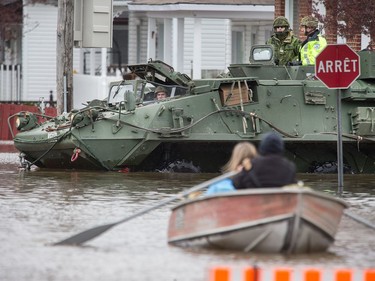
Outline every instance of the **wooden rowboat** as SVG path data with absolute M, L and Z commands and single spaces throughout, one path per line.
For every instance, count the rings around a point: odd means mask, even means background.
M 204 246 L 236 250 L 269 253 L 305 253 L 325 251 L 333 243 L 344 209 L 348 207 L 344 201 L 327 194 L 315 191 L 306 187 L 286 187 L 282 188 L 267 188 L 249 189 L 200 197 L 192 200 L 187 200 L 173 207 L 169 222 L 168 235 L 168 242 L 175 245 L 184 246 Z

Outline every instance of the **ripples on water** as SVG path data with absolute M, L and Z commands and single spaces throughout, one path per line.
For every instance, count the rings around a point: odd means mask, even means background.
M 157 204 L 160 200 L 174 195 L 184 189 L 216 176 L 212 174 L 166 174 L 148 173 L 126 174 L 111 172 L 87 172 L 43 170 L 34 168 L 30 171 L 19 171 L 17 154 L 0 153 L 0 202 L 1 206 L 0 219 L 0 280 L 16 281 L 23 280 L 141 280 L 180 281 L 207 280 L 208 269 L 213 266 L 226 265 L 236 268 L 255 265 L 263 267 L 288 266 L 303 267 L 308 266 L 330 268 L 345 267 L 362 268 L 375 267 L 375 231 L 347 217 L 343 217 L 335 242 L 326 253 L 290 256 L 278 255 L 266 255 L 213 250 L 180 248 L 167 245 L 166 234 L 171 205 L 160 208 L 128 222 L 118 225 L 81 247 L 51 246 L 51 244 L 94 226 L 113 222 L 133 214 L 143 208 Z M 351 204 L 350 211 L 374 223 L 375 198 L 374 176 L 351 175 L 345 177 L 343 198 Z M 306 184 L 318 190 L 336 194 L 337 175 L 298 175 Z

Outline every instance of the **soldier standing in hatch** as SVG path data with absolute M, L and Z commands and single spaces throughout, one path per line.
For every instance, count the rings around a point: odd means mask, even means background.
M 155 97 L 157 101 L 166 99 L 167 95 L 166 89 L 165 88 L 161 86 L 157 86 L 155 90 Z
M 321 35 L 318 26 L 318 21 L 315 17 L 311 16 L 307 16 L 301 19 L 301 26 L 304 33 L 307 37 L 301 46 L 300 53 L 300 60 L 302 63 L 302 65 L 315 65 L 315 60 L 318 54 L 326 47 L 327 43 L 326 39 Z
M 289 62 L 296 61 L 297 62 L 301 44 L 298 38 L 295 36 L 293 34 L 288 21 L 285 17 L 279 16 L 274 20 L 273 24 L 274 34 L 267 40 L 266 44 L 273 45 L 275 53 L 275 63 L 278 65 L 287 65 Z

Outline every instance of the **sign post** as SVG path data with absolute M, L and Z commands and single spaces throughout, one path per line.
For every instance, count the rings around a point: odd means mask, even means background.
M 327 45 L 316 58 L 315 72 L 315 76 L 329 88 L 332 89 L 337 89 L 337 132 L 338 138 L 337 145 L 338 179 L 338 191 L 341 196 L 343 189 L 343 159 L 342 136 L 341 113 L 341 89 L 346 89 L 360 76 L 360 62 L 359 55 L 346 44 L 334 44 L 330 45 Z

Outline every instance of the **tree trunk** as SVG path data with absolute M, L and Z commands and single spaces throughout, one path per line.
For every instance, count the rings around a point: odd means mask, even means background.
M 57 34 L 57 59 L 56 63 L 57 71 L 56 70 L 57 77 L 57 87 L 56 91 L 57 95 L 57 114 L 60 114 L 66 110 L 68 112 L 72 109 L 73 105 L 73 27 L 74 5 L 74 0 L 58 0 L 58 11 Z M 65 87 L 66 93 L 64 93 L 64 79 L 65 81 Z

